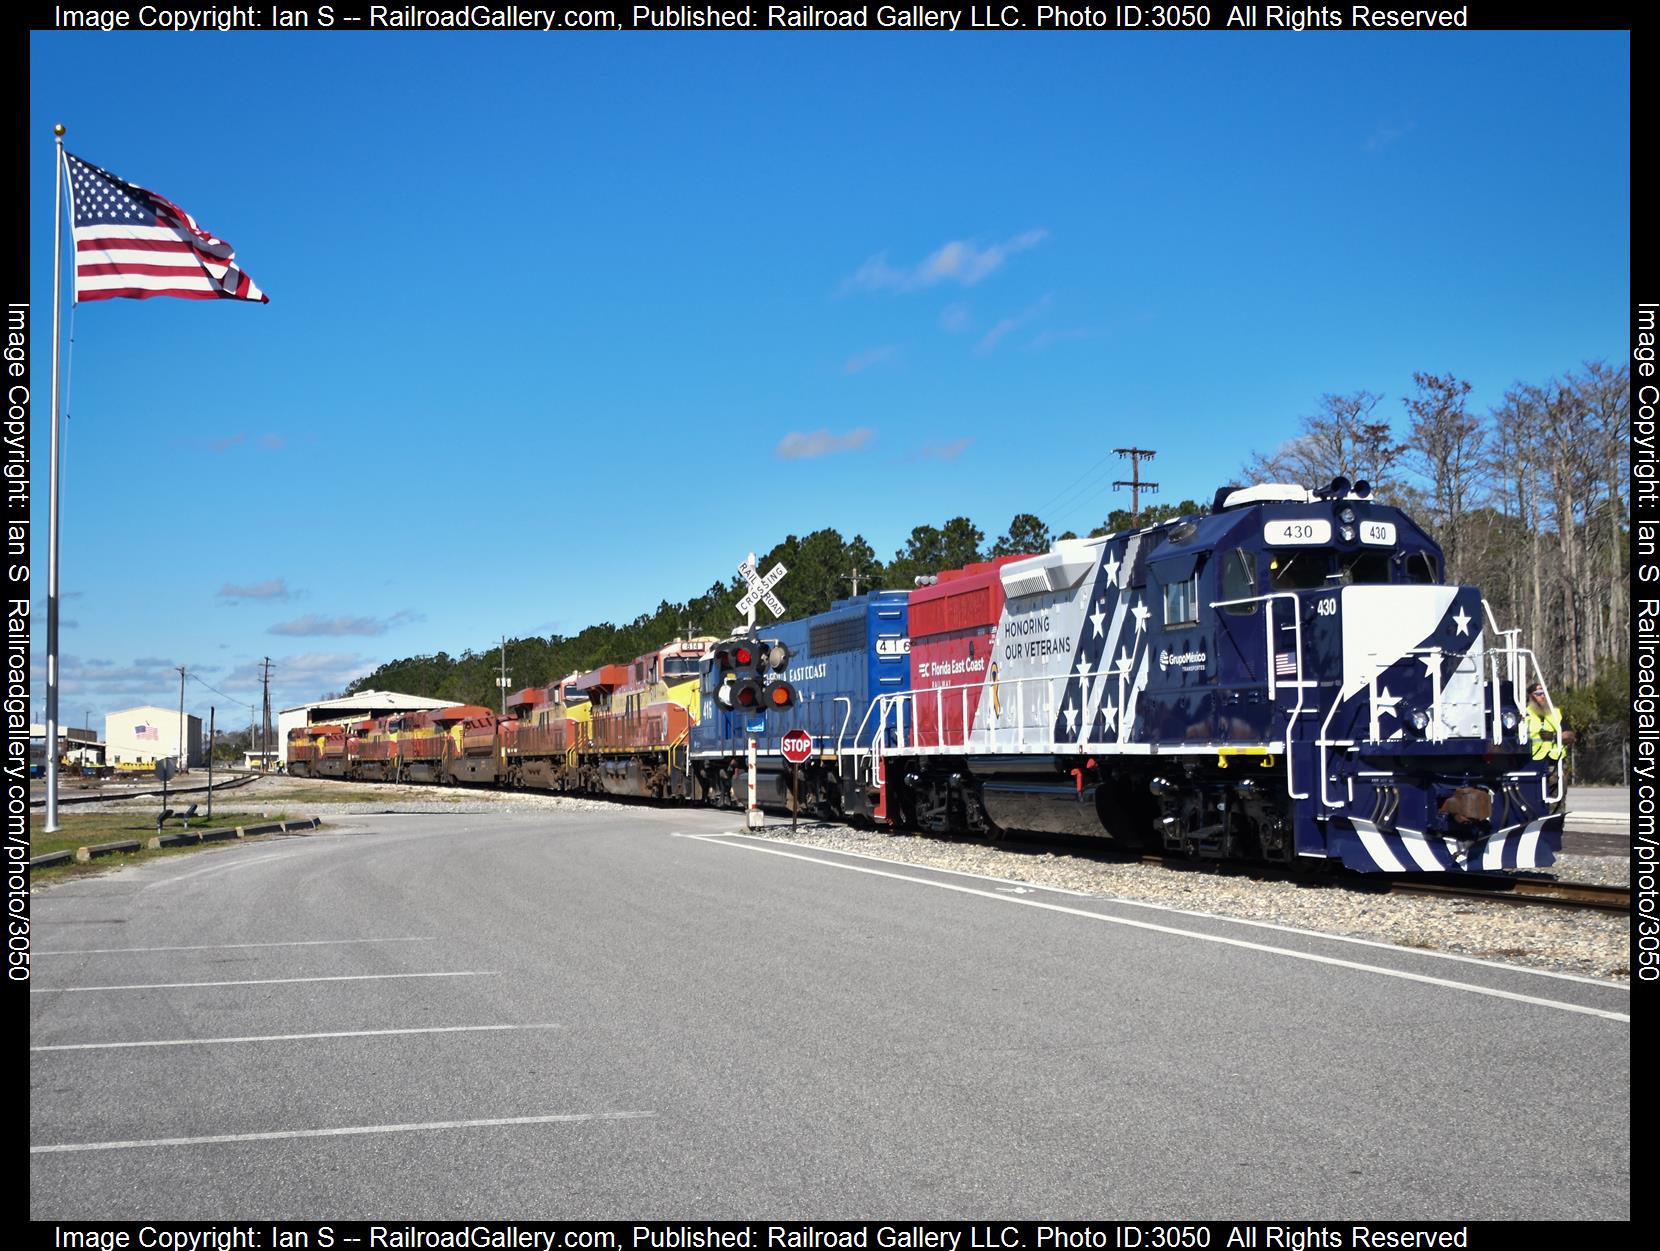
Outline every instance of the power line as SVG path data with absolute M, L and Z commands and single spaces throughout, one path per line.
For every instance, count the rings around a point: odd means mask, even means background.
M 188 677 L 210 691 L 240 706 L 245 707 L 252 711 L 254 705 L 231 696 L 192 673 Z

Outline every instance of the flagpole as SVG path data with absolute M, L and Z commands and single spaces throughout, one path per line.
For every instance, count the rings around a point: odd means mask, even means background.
M 59 832 L 58 807 L 59 619 L 60 444 L 59 424 L 61 280 L 64 151 L 63 147 L 64 125 L 54 125 L 56 141 L 56 190 L 54 224 L 54 294 L 52 358 L 48 564 L 46 733 L 48 758 L 44 833 Z

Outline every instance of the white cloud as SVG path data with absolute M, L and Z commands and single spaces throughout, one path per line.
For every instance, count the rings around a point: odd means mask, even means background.
M 918 455 L 921 459 L 930 460 L 953 461 L 959 458 L 975 440 L 973 435 L 944 443 L 926 445 L 919 450 Z
M 1000 268 L 1011 256 L 1038 245 L 1047 237 L 1047 230 L 1036 228 L 983 248 L 970 241 L 955 240 L 946 243 L 916 265 L 897 268 L 889 264 L 886 252 L 872 257 L 842 283 L 841 292 L 891 290 L 905 292 L 923 289 L 950 280 L 964 286 L 973 286 Z
M 219 597 L 235 600 L 246 599 L 288 599 L 293 593 L 286 586 L 286 579 L 276 578 L 245 586 L 226 584 L 217 593 Z
M 779 443 L 775 454 L 782 459 L 810 459 L 838 453 L 861 450 L 874 436 L 874 431 L 867 427 L 859 427 L 843 435 L 836 435 L 825 429 L 809 433 L 793 432 L 785 436 Z
M 292 637 L 320 637 L 353 635 L 364 636 L 377 636 L 396 626 L 422 619 L 422 615 L 409 610 L 402 610 L 387 618 L 359 616 L 344 616 L 326 617 L 313 613 L 288 621 L 275 624 L 268 628 L 268 633 Z
M 976 352 L 982 354 L 992 352 L 1001 340 L 1016 329 L 1044 313 L 1050 304 L 1051 297 L 1047 295 L 1015 316 L 1000 319 L 976 345 Z
M 897 356 L 899 349 L 894 346 L 883 346 L 856 354 L 848 359 L 843 368 L 844 375 L 856 374 Z

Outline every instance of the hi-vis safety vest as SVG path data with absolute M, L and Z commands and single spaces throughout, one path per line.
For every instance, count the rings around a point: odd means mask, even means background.
M 1542 717 L 1530 701 L 1526 709 L 1526 726 L 1529 739 L 1532 745 L 1532 759 L 1537 760 L 1561 760 L 1565 751 L 1561 741 L 1562 719 L 1560 710 L 1553 707 Z

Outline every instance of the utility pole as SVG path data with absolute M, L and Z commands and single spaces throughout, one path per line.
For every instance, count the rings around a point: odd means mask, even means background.
M 505 664 L 506 657 L 505 644 L 505 635 L 502 635 L 501 643 L 500 674 L 497 681 L 500 693 L 501 705 L 501 716 L 505 718 L 505 701 L 508 685 L 508 676 Z
M 262 683 L 262 713 L 260 739 L 260 768 L 263 773 L 268 765 L 269 743 L 271 733 L 270 714 L 269 679 L 271 664 L 269 657 L 265 657 L 262 662 L 263 666 Z
M 843 576 L 852 580 L 852 596 L 856 598 L 859 594 L 859 585 L 864 575 L 861 570 L 855 568 L 849 573 Z
M 1156 457 L 1156 451 L 1131 447 L 1113 449 L 1121 457 L 1128 457 L 1132 463 L 1132 478 L 1128 480 L 1118 480 L 1113 483 L 1114 490 L 1128 486 L 1132 490 L 1132 504 L 1131 515 L 1132 527 L 1138 528 L 1140 523 L 1140 494 L 1144 491 L 1151 493 L 1158 492 L 1159 483 L 1142 480 L 1139 474 L 1139 465 L 1142 459 L 1150 460 Z
M 186 726 L 184 709 L 185 697 L 185 686 L 187 671 L 185 666 L 177 666 L 177 670 L 180 675 L 180 689 L 178 743 L 178 749 L 180 756 L 178 772 L 184 772 L 188 770 L 188 748 L 185 731 Z

